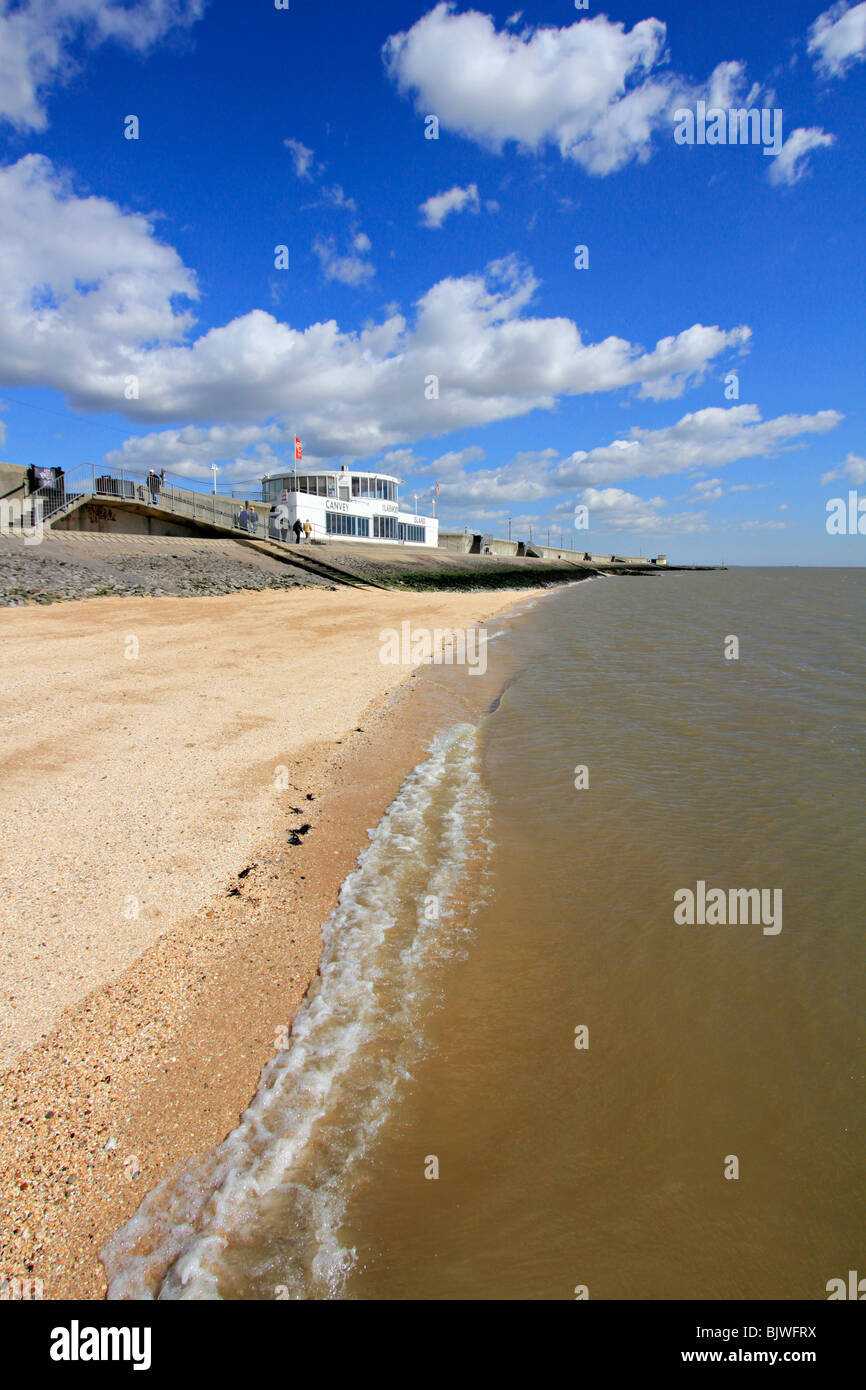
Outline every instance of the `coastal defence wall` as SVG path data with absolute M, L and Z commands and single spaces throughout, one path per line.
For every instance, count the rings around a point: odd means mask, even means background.
M 24 466 L 16 465 L 0 461 L 0 498 L 7 498 L 19 494 L 24 495 L 27 470 Z
M 682 569 L 693 570 L 718 568 L 711 566 L 659 566 L 645 559 L 630 561 L 607 557 L 594 562 L 585 561 L 582 551 L 579 558 L 562 558 L 553 550 L 547 555 L 457 553 L 443 549 L 435 550 L 397 546 L 366 547 L 360 543 L 332 542 L 326 545 L 297 548 L 292 558 L 296 564 L 322 564 L 327 574 L 338 581 L 371 584 L 387 588 L 418 589 L 471 589 L 537 587 L 576 582 L 601 575 L 616 577 L 638 577 L 657 575 Z
M 182 521 L 173 521 L 160 512 L 124 503 L 121 507 L 107 499 L 95 498 L 84 502 L 52 523 L 52 531 L 89 534 L 169 537 L 189 536 L 202 533 L 202 528 Z
M 581 550 L 575 550 L 531 544 L 527 546 L 527 553 L 545 559 L 557 559 L 566 560 L 576 563 L 599 564 L 610 564 L 613 560 L 612 554 L 598 555 Z M 645 564 L 646 560 L 638 560 L 633 563 Z
M 504 557 L 517 557 L 520 553 L 520 546 L 518 542 L 503 540 L 485 535 L 482 539 L 481 552 L 495 556 Z
M 461 532 L 445 532 L 439 531 L 438 548 L 450 553 L 514 557 L 527 556 L 546 559 L 562 559 L 583 563 L 585 559 L 585 552 L 561 548 L 547 547 L 521 541 L 501 539 L 488 534 Z M 610 555 L 600 559 L 610 560 Z
M 639 567 L 666 563 L 666 557 L 661 556 L 656 560 L 641 556 L 620 556 L 589 552 L 584 548 L 576 549 L 546 545 L 532 541 L 527 542 L 506 540 L 486 534 L 447 532 L 439 532 L 439 547 L 447 552 L 505 557 L 526 557 L 550 561 L 561 561 L 582 565 Z
M 463 532 L 444 532 L 440 530 L 438 534 L 438 547 L 449 552 L 463 554 L 467 554 L 472 551 L 475 538 L 472 534 Z
M 299 548 L 292 558 L 297 563 L 322 566 L 331 577 L 351 583 L 364 583 L 391 589 L 420 590 L 469 590 L 535 587 L 574 582 L 597 575 L 598 571 L 593 566 L 515 555 L 478 554 L 395 546 L 365 547 L 361 544 L 333 543 Z

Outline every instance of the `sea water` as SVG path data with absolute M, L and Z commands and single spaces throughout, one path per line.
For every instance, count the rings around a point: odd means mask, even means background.
M 828 1281 L 864 1263 L 864 834 L 866 578 L 861 570 L 752 570 L 587 581 L 545 596 L 505 622 L 491 623 L 487 674 L 432 667 L 427 677 L 450 689 L 454 713 L 375 831 L 326 926 L 322 972 L 295 1022 L 290 1047 L 271 1061 L 241 1126 L 211 1157 L 151 1194 L 106 1252 L 112 1297 L 215 1298 L 824 1299 Z M 677 922 L 677 894 L 754 889 L 781 893 L 781 929 L 771 933 L 755 918 Z

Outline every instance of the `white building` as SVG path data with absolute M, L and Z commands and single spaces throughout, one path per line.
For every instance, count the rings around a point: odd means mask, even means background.
M 272 505 L 270 529 L 287 533 L 291 540 L 295 520 L 312 523 L 312 539 L 345 538 L 350 540 L 438 547 L 438 519 L 401 510 L 398 494 L 400 479 L 392 475 L 351 471 L 344 466 L 338 470 L 312 470 L 298 469 L 282 474 L 266 474 L 262 481 L 264 501 Z

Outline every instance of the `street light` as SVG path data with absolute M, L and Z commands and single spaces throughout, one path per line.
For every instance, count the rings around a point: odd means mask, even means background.
M 216 495 L 217 489 L 217 478 L 218 466 L 212 463 L 211 467 L 213 474 L 213 494 Z

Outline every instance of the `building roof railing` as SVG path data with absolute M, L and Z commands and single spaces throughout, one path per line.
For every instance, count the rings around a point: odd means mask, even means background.
M 263 481 L 271 481 L 281 478 L 295 476 L 326 476 L 339 478 L 364 477 L 371 477 L 380 478 L 400 484 L 404 481 L 398 476 L 371 469 L 352 469 L 301 465 L 301 466 L 272 471 L 263 475 Z

